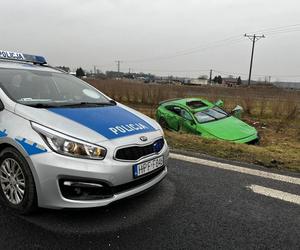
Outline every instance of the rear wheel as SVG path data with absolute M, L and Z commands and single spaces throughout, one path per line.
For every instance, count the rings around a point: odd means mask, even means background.
M 35 185 L 34 181 L 29 165 L 25 159 L 16 149 L 12 148 L 5 148 L 0 154 L 0 195 L 4 203 L 18 213 L 22 214 L 26 214 L 31 212 L 35 210 L 37 206 L 37 201 Z

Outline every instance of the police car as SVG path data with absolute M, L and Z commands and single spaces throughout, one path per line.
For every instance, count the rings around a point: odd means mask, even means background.
M 5 204 L 21 213 L 27 213 L 32 211 L 37 207 L 58 208 L 81 208 L 103 206 L 120 199 L 145 191 L 161 181 L 167 175 L 167 163 L 169 151 L 161 128 L 155 121 L 144 115 L 109 98 L 85 82 L 58 69 L 48 66 L 44 57 L 0 50 L 0 196 Z

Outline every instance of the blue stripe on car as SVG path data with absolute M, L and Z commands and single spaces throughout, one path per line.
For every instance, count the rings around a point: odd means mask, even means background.
M 36 143 L 31 142 L 27 140 L 24 138 L 15 138 L 15 139 L 25 150 L 28 154 L 29 155 L 31 155 L 43 153 L 48 152 L 46 151 L 48 150 L 44 149 Z
M 87 127 L 95 131 L 108 139 L 113 139 L 126 136 L 142 133 L 155 131 L 155 129 L 148 123 L 136 115 L 120 107 L 116 106 L 107 106 L 105 107 L 100 107 L 78 108 L 53 108 L 47 109 L 50 111 L 69 119 Z
M 6 129 L 2 130 L 4 131 L 0 131 L 0 138 L 7 137 L 8 134 Z

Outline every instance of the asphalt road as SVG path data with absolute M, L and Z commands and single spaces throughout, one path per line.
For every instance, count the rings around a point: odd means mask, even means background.
M 248 188 L 252 185 L 261 186 L 290 193 L 295 195 L 300 194 L 300 185 L 270 179 L 238 172 L 170 159 L 169 166 L 169 173 L 166 179 L 154 189 L 139 196 L 116 203 L 105 208 L 78 210 L 56 211 L 43 209 L 37 214 L 28 217 L 14 215 L 4 207 L 0 206 L 0 243 L 1 249 L 42 249 L 46 248 L 55 249 L 77 248 L 86 249 L 198 249 L 206 248 L 237 249 L 263 249 L 267 248 L 284 249 L 300 249 L 300 205 L 256 193 Z M 258 170 L 269 171 L 263 168 Z

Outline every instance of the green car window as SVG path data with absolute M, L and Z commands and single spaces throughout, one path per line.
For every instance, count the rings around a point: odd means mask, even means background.
M 226 112 L 218 108 L 210 108 L 212 109 L 208 109 L 204 111 L 202 111 L 203 113 L 208 115 L 216 119 L 221 119 L 226 117 L 228 115 L 225 113 Z
M 181 112 L 181 116 L 185 119 L 191 121 L 194 119 L 192 117 L 186 110 L 182 109 Z
M 218 107 L 214 107 L 213 110 L 214 110 L 227 116 L 229 115 L 226 113 L 227 112 L 222 109 Z
M 199 123 L 203 123 L 215 120 L 215 118 L 213 118 L 213 117 L 201 112 L 198 112 L 194 115 L 195 117 Z
M 174 113 L 179 116 L 181 116 L 181 108 L 176 106 L 167 106 L 166 109 Z
M 216 120 L 222 119 L 228 116 L 228 114 L 223 110 L 217 107 L 213 107 L 215 108 L 212 108 L 205 110 L 201 112 L 197 112 L 195 115 L 196 118 L 199 123 L 203 123 L 211 121 Z

